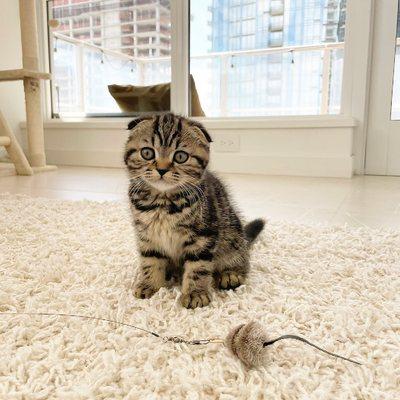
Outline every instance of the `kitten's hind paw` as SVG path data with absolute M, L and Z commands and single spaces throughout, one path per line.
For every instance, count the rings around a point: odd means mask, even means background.
M 204 307 L 208 305 L 211 301 L 211 297 L 209 293 L 205 291 L 201 291 L 203 292 L 193 292 L 181 295 L 180 300 L 181 304 L 186 308 L 191 308 L 193 309 L 199 307 Z
M 220 276 L 217 280 L 217 284 L 220 289 L 227 290 L 234 289 L 238 287 L 244 283 L 245 279 L 244 275 L 239 274 L 235 272 L 222 272 Z
M 134 296 L 141 299 L 147 299 L 153 296 L 158 290 L 148 283 L 146 282 L 140 282 L 134 289 Z

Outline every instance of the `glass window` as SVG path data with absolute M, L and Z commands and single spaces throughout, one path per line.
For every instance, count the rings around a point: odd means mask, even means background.
M 255 28 L 256 24 L 255 23 L 255 19 L 251 19 L 243 21 L 242 26 L 242 34 L 245 35 L 254 34 L 255 32 Z M 241 25 L 239 24 L 238 24 L 239 26 Z
M 342 81 L 344 37 L 346 10 L 346 0 L 236 0 L 190 0 L 191 18 L 196 24 L 191 24 L 190 51 L 190 72 L 193 77 L 202 108 L 207 116 L 221 117 L 230 116 L 309 115 L 333 113 L 339 113 Z M 290 50 L 296 45 L 300 49 Z M 200 25 L 208 29 L 199 29 Z M 400 89 L 398 96 L 400 105 Z
M 231 36 L 241 35 L 241 26 L 240 22 L 232 22 L 229 24 L 230 28 L 229 31 Z
M 249 35 L 247 36 L 243 36 L 242 39 L 242 48 L 245 49 L 250 49 L 254 48 L 255 44 L 255 36 L 253 35 Z
M 170 0 L 155 0 L 109 0 L 105 1 L 93 0 L 50 0 L 48 4 L 49 17 L 52 21 L 50 30 L 53 83 L 52 97 L 53 103 L 53 113 L 62 116 L 77 116 L 95 114 L 119 114 L 121 110 L 107 88 L 110 84 L 142 86 L 169 83 L 171 79 L 170 54 L 171 35 Z M 129 110 L 134 114 L 144 111 L 168 111 L 170 106 L 168 98 L 156 99 L 156 104 L 139 88 L 132 88 L 130 93 Z
M 235 21 L 241 18 L 240 17 L 241 8 L 236 6 L 232 6 L 228 9 L 229 15 L 229 17 L 231 21 Z
M 242 17 L 243 19 L 250 18 L 255 18 L 256 6 L 257 1 L 252 1 L 248 3 L 250 4 L 243 4 L 242 9 Z

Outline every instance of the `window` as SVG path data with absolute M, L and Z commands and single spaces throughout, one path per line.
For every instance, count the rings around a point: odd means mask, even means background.
M 227 10 L 229 13 L 230 22 L 231 21 L 236 21 L 240 19 L 240 16 L 241 8 L 237 6 L 232 6 Z M 193 6 L 193 1 L 192 4 Z
M 231 116 L 307 115 L 339 113 L 342 81 L 345 14 L 346 16 L 346 0 L 271 0 L 203 1 L 191 0 L 191 19 L 198 23 L 191 27 L 190 58 L 190 71 L 196 84 L 201 105 L 207 116 L 223 117 Z M 206 26 L 211 21 L 210 29 L 199 30 L 197 26 Z
M 249 49 L 253 49 L 255 45 L 255 36 L 253 35 L 246 35 L 248 36 L 243 36 L 242 39 L 241 43 L 242 43 L 241 47 L 246 50 Z
M 281 31 L 274 31 L 272 29 L 269 33 L 269 43 L 268 41 L 269 47 L 279 47 L 283 46 L 283 32 Z
M 137 32 L 139 33 L 143 33 L 143 32 L 147 33 L 154 32 L 156 29 L 156 25 L 149 24 L 143 25 L 139 24 L 137 27 Z
M 259 1 L 250 1 L 249 4 L 244 4 L 241 6 L 242 12 L 241 11 L 242 17 L 243 19 L 250 18 L 254 18 L 256 13 L 256 3 Z
M 191 0 L 189 51 L 190 82 L 194 81 L 201 107 L 208 117 L 335 114 L 340 112 L 346 9 L 346 0 Z M 52 96 L 54 114 L 66 116 L 119 113 L 119 108 L 109 93 L 107 86 L 113 84 L 141 86 L 171 82 L 171 5 L 175 6 L 174 0 L 53 0 L 48 1 L 49 17 L 52 21 L 50 32 L 53 81 Z M 172 61 L 180 72 L 181 58 Z M 194 86 L 190 86 L 189 98 L 193 98 Z M 180 90 L 185 85 L 174 85 L 173 90 Z M 174 79 L 184 79 L 178 73 Z
M 238 24 L 239 26 L 242 25 L 242 34 L 245 35 L 254 34 L 255 32 L 255 25 L 256 27 L 255 19 L 251 19 L 249 20 L 244 20 L 242 24 Z
M 153 19 L 156 17 L 156 13 L 155 10 L 138 10 L 136 16 L 137 20 L 144 20 Z
M 163 83 L 171 81 L 170 54 L 171 31 L 170 24 L 170 1 L 138 0 L 71 0 L 50 0 L 48 4 L 48 14 L 50 19 L 54 20 L 49 33 L 53 80 L 52 81 L 52 94 L 53 114 L 61 116 L 75 116 L 120 113 L 120 109 L 108 90 L 110 84 L 142 86 Z M 135 112 L 150 111 L 142 103 L 136 106 Z M 165 111 L 170 109 L 163 104 Z

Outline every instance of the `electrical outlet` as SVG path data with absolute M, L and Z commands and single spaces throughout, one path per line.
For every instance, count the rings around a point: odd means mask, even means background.
M 214 139 L 213 144 L 214 150 L 218 152 L 239 152 L 240 150 L 240 139 L 239 135 L 235 134 L 216 134 L 218 135 L 214 135 Z

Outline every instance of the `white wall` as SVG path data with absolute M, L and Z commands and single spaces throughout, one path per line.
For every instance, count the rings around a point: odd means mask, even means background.
M 1 0 L 0 5 L 0 70 L 22 68 L 21 38 L 20 34 L 19 11 L 18 0 Z M 25 120 L 25 110 L 23 86 L 21 81 L 15 82 L 0 82 L 0 108 L 2 112 L 17 136 L 20 140 L 20 132 L 19 123 Z M 0 156 L 4 155 L 5 150 L 0 148 Z
M 342 116 L 317 116 L 313 117 L 281 117 L 265 119 L 207 120 L 202 121 L 213 137 L 211 169 L 221 172 L 332 177 L 351 177 L 353 170 L 353 132 L 356 122 L 353 118 Z M 123 119 L 117 120 L 108 119 L 77 122 L 57 120 L 45 122 L 46 151 L 48 163 L 58 165 L 78 165 L 112 167 L 122 167 L 123 147 L 128 135 L 126 128 L 128 121 Z M 221 139 L 234 136 L 240 144 L 234 152 L 221 151 Z

